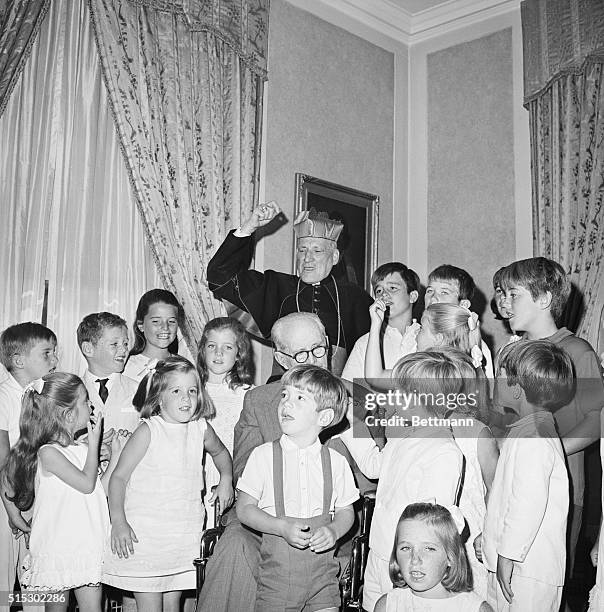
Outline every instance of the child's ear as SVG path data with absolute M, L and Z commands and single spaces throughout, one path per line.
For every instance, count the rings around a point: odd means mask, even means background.
M 434 346 L 442 346 L 444 342 L 444 335 L 441 333 L 437 333 L 434 335 L 435 341 L 436 339 L 436 345 Z
M 333 409 L 330 408 L 322 410 L 317 414 L 319 414 L 318 421 L 322 427 L 326 427 L 333 423 L 335 417 L 335 413 Z
M 469 310 L 470 310 L 471 303 L 470 300 L 466 299 L 462 299 L 459 304 L 460 306 Z
M 409 302 L 411 303 L 415 303 L 418 299 L 419 295 L 417 291 L 411 291 L 409 294 Z
M 539 296 L 537 301 L 542 310 L 548 309 L 551 307 L 552 299 L 552 295 L 550 291 L 546 291 L 545 293 Z
M 524 393 L 524 391 L 521 386 L 517 383 L 508 386 L 512 387 L 511 388 L 512 397 L 517 400 L 521 400 Z
M 12 355 L 11 360 L 12 365 L 13 369 L 23 369 L 24 365 L 23 355 L 16 353 Z
M 81 347 L 82 354 L 86 357 L 90 357 L 94 352 L 94 345 L 89 341 L 83 341 Z
M 136 323 L 137 327 L 140 332 L 144 334 L 144 328 L 143 321 L 138 321 L 137 319 Z

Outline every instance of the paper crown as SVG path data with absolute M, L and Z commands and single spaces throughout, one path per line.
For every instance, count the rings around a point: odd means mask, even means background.
M 343 228 L 343 223 L 338 220 L 330 219 L 327 212 L 319 212 L 313 208 L 310 210 L 301 211 L 296 218 L 294 222 L 294 231 L 297 239 L 308 237 L 321 238 L 337 242 L 339 236 Z

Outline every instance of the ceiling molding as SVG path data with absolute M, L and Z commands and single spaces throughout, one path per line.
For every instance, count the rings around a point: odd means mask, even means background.
M 520 5 L 520 0 L 451 0 L 413 14 L 392 0 L 315 0 L 311 2 L 300 2 L 300 0 L 288 0 L 294 4 L 325 19 L 327 15 L 343 17 L 399 43 L 409 46 L 447 33 L 518 9 Z M 335 18 L 334 25 L 343 25 Z
M 383 35 L 399 43 L 410 44 L 410 33 L 412 29 L 412 14 L 394 2 L 387 0 L 318 0 L 318 2 L 333 11 L 353 20 L 366 27 L 370 28 Z M 305 9 L 305 3 L 294 0 L 293 4 Z M 307 10 L 314 13 L 312 4 L 316 4 L 317 0 L 309 4 Z
M 410 37 L 410 44 L 415 44 L 460 28 L 469 26 L 520 8 L 520 0 L 449 0 L 449 1 L 426 10 L 414 14 L 412 18 Z

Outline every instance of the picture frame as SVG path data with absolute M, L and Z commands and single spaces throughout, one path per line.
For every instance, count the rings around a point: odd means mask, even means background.
M 331 272 L 335 278 L 357 284 L 371 294 L 371 275 L 377 265 L 378 225 L 379 219 L 379 196 L 334 183 L 302 173 L 295 173 L 295 199 L 294 220 L 301 211 L 312 209 L 328 213 L 330 218 L 342 220 L 344 228 L 338 240 L 338 248 L 340 252 L 340 260 Z M 296 274 L 296 248 L 294 243 L 293 262 L 293 273 Z

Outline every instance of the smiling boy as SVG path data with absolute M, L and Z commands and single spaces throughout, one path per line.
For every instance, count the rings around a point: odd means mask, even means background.
M 443 264 L 434 269 L 428 276 L 428 283 L 424 298 L 426 308 L 435 303 L 450 303 L 471 310 L 471 302 L 476 286 L 472 276 L 465 270 L 449 264 Z M 491 379 L 494 377 L 493 362 L 491 352 L 487 344 L 481 339 L 480 348 L 484 358 L 484 368 L 486 376 Z
M 328 371 L 316 365 L 300 365 L 292 367 L 282 378 L 283 387 L 278 415 L 283 435 L 279 440 L 261 445 L 253 450 L 238 483 L 237 515 L 242 523 L 262 533 L 256 612 L 266 612 L 297 608 L 337 612 L 340 602 L 338 579 L 339 565 L 332 554 L 335 544 L 352 526 L 354 519 L 352 504 L 359 496 L 351 470 L 343 456 L 321 445 L 318 436 L 323 429 L 340 421 L 346 412 L 347 394 L 344 385 Z
M 125 320 L 117 315 L 106 312 L 88 314 L 78 326 L 77 333 L 78 344 L 88 366 L 82 377 L 95 411 L 101 411 L 104 416 L 106 432 L 112 429 L 133 431 L 138 425 L 139 415 L 132 405 L 132 400 L 138 388 L 138 383 L 122 374 L 128 354 L 128 333 Z

